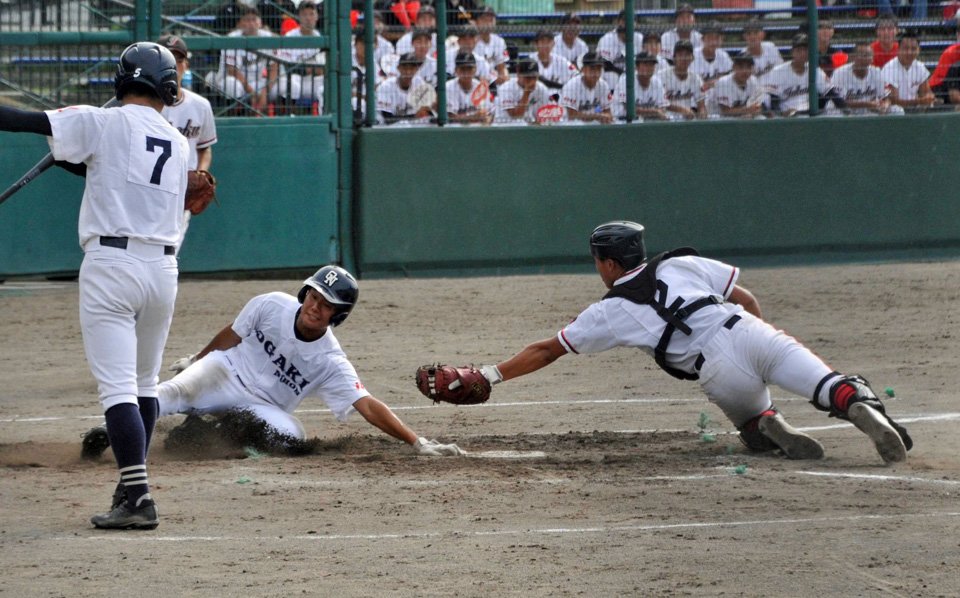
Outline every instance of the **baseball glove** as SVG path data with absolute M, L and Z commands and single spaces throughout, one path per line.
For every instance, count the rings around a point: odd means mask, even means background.
M 458 405 L 466 405 L 483 403 L 490 398 L 491 390 L 491 384 L 481 371 L 473 366 L 456 367 L 440 364 L 420 366 L 416 371 L 416 384 L 421 393 L 436 403 L 442 401 Z
M 192 170 L 188 172 L 188 183 L 185 202 L 185 209 L 190 211 L 192 215 L 197 215 L 203 212 L 211 202 L 215 200 L 217 180 L 211 173 L 205 170 Z

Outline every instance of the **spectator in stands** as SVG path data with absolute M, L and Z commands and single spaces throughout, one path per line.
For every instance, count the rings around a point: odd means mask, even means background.
M 733 69 L 731 73 L 720 78 L 712 92 L 718 115 L 724 118 L 762 118 L 764 93 L 763 89 L 754 73 L 755 67 L 753 56 L 745 51 L 733 56 Z
M 890 91 L 890 100 L 893 105 L 899 106 L 906 110 L 921 110 L 933 105 L 936 99 L 929 85 L 930 72 L 917 58 L 920 48 L 918 35 L 912 31 L 905 31 L 900 37 L 897 59 L 889 61 L 882 69 L 883 81 Z
M 412 33 L 412 44 L 413 52 L 422 65 L 419 70 L 418 75 L 425 81 L 436 87 L 438 86 L 436 52 L 432 46 L 435 42 L 436 36 L 435 32 L 425 29 L 415 29 Z M 422 7 L 421 14 L 424 9 L 429 7 Z
M 375 59 L 378 64 L 381 64 L 381 60 L 386 56 L 397 54 L 394 45 L 394 44 L 383 35 L 385 28 L 381 12 L 375 11 L 373 20 L 374 24 L 376 49 L 375 52 Z
M 483 7 L 474 17 L 479 34 L 475 49 L 475 53 L 486 60 L 491 71 L 497 75 L 495 80 L 498 85 L 505 83 L 509 78 L 506 66 L 509 56 L 505 40 L 494 32 L 496 28 L 496 14 L 493 8 Z
M 489 124 L 492 118 L 490 107 L 489 89 L 486 82 L 476 79 L 478 59 L 472 51 L 461 51 L 456 54 L 454 62 L 456 78 L 446 83 L 446 91 L 448 118 L 451 123 L 457 123 L 468 124 L 472 123 Z
M 263 25 L 276 35 L 282 35 L 284 21 L 287 20 L 293 21 L 293 17 L 297 12 L 297 6 L 290 0 L 259 0 L 255 5 L 261 18 Z
M 304 102 L 308 103 L 317 102 L 317 112 L 322 114 L 323 102 L 324 79 L 323 74 L 326 61 L 326 54 L 318 49 L 289 49 L 281 50 L 281 56 L 288 61 L 298 63 L 303 66 L 296 67 L 302 72 L 290 75 L 291 96 L 300 103 Z M 298 21 L 298 27 L 286 33 L 286 37 L 320 37 L 320 33 L 316 28 L 319 17 L 319 12 L 316 4 L 311 0 L 302 0 L 297 9 Z
M 399 72 L 398 76 L 388 78 L 377 88 L 376 100 L 379 123 L 391 124 L 401 121 L 410 121 L 428 119 L 432 114 L 431 106 L 421 106 L 416 108 L 410 105 L 409 98 L 411 91 L 429 84 L 416 75 L 423 62 L 411 52 L 400 56 L 397 68 Z
M 540 81 L 553 93 L 558 93 L 565 83 L 578 74 L 576 66 L 565 58 L 553 52 L 555 41 L 554 35 L 550 32 L 545 30 L 539 30 L 536 35 L 534 41 L 536 53 L 533 57 L 538 67 Z
M 847 63 L 850 57 L 841 50 L 834 48 L 831 43 L 835 32 L 834 23 L 828 18 L 824 18 L 819 21 L 818 28 L 818 59 L 820 67 L 829 78 L 835 69 Z M 803 23 L 798 27 L 798 32 L 809 35 L 809 28 L 807 23 Z
M 675 27 L 662 35 L 662 52 L 665 58 L 669 60 L 673 60 L 673 52 L 677 42 L 682 40 L 691 42 L 694 49 L 699 48 L 702 44 L 702 35 L 695 29 L 696 23 L 695 13 L 693 7 L 687 3 L 683 3 L 676 8 L 675 15 Z
M 952 44 L 944 50 L 940 57 L 929 82 L 931 88 L 935 95 L 940 98 L 953 104 L 948 91 L 948 90 L 956 86 L 947 85 L 945 81 L 952 66 L 960 61 L 960 13 L 958 13 L 953 20 L 953 25 L 956 30 L 955 34 L 957 43 Z
M 656 57 L 657 61 L 657 66 L 656 71 L 658 72 L 672 67 L 672 63 L 664 57 L 661 52 L 662 48 L 661 35 L 658 31 L 652 30 L 648 30 L 643 33 L 643 44 L 642 49 L 649 54 Z
M 618 16 L 614 30 L 608 32 L 601 37 L 596 46 L 596 52 L 604 62 L 604 79 L 610 89 L 614 89 L 621 75 L 625 72 L 626 58 L 626 23 L 629 16 L 625 11 L 621 11 Z M 635 30 L 634 37 L 634 52 L 639 52 L 642 48 L 643 37 L 639 30 Z
M 642 51 L 636 55 L 635 103 L 637 116 L 641 120 L 665 120 L 669 119 L 666 109 L 669 105 L 665 95 L 663 84 L 656 74 L 659 56 Z M 616 90 L 616 98 L 617 116 L 625 119 L 627 112 L 627 74 L 620 77 Z
M 354 30 L 353 47 L 353 59 L 351 71 L 351 95 L 355 121 L 362 121 L 366 114 L 366 76 L 366 58 L 365 29 L 361 26 Z M 379 65 L 375 65 L 375 85 L 379 85 L 385 77 L 379 69 Z
M 776 45 L 772 42 L 764 40 L 765 32 L 761 23 L 758 18 L 752 18 L 744 27 L 743 36 L 747 44 L 745 52 L 753 58 L 754 70 L 754 75 L 760 80 L 775 67 L 784 62 Z
M 702 44 L 700 48 L 694 48 L 694 58 L 691 70 L 702 78 L 705 92 L 710 89 L 716 84 L 718 79 L 732 71 L 733 63 L 728 53 L 720 47 L 723 41 L 721 25 L 716 22 L 712 22 L 702 29 Z
M 960 109 L 960 62 L 957 62 L 949 69 L 942 86 L 946 93 L 944 102 L 952 105 L 955 111 Z
M 448 27 L 462 27 L 467 25 L 474 24 L 474 19 L 476 14 L 484 4 L 481 0 L 444 0 L 446 4 L 447 21 Z
M 674 64 L 672 68 L 660 72 L 659 76 L 664 86 L 666 98 L 669 103 L 668 109 L 672 119 L 692 119 L 698 117 L 704 118 L 707 114 L 702 79 L 690 69 L 694 56 L 694 48 L 692 43 L 686 39 L 676 42 L 672 53 Z
M 578 15 L 571 13 L 567 13 L 563 18 L 561 24 L 561 31 L 554 37 L 555 45 L 554 52 L 568 60 L 575 65 L 579 65 L 582 56 L 589 51 L 588 45 L 579 37 L 581 29 L 581 20 Z
M 477 41 L 479 36 L 479 32 L 477 28 L 471 24 L 460 29 L 457 41 L 458 47 L 454 49 L 452 48 L 447 50 L 446 68 L 448 76 L 455 76 L 456 60 L 456 56 L 460 53 L 466 53 L 473 54 L 477 59 L 476 64 L 474 66 L 477 77 L 488 83 L 496 80 L 496 73 L 491 71 L 489 64 L 476 50 Z
M 870 45 L 874 56 L 873 65 L 881 68 L 891 60 L 897 56 L 899 45 L 897 41 L 898 26 L 896 21 L 892 14 L 878 18 L 876 25 L 876 40 Z
M 237 100 L 247 100 L 252 108 L 258 112 L 263 112 L 267 107 L 268 102 L 275 101 L 281 96 L 286 96 L 287 88 L 287 80 L 278 62 L 269 58 L 276 55 L 270 51 L 248 51 L 241 49 L 227 49 L 221 51 L 221 61 L 219 70 L 208 74 L 206 78 L 208 85 L 223 92 L 229 98 Z M 274 34 L 262 28 L 262 23 L 257 8 L 245 6 L 238 22 L 240 28 L 227 35 L 231 37 L 270 37 Z
M 604 60 L 595 52 L 589 52 L 583 56 L 581 74 L 573 78 L 565 84 L 560 93 L 561 101 L 561 106 L 565 108 L 567 121 L 608 124 L 613 122 L 611 90 L 603 79 Z
M 413 30 L 406 32 L 396 43 L 396 53 L 399 55 L 414 51 L 413 44 L 413 35 L 416 30 L 424 30 L 431 32 L 430 37 L 430 54 L 434 59 L 436 56 L 436 14 L 433 5 L 422 5 L 417 15 L 416 26 Z
M 542 107 L 551 103 L 550 90 L 538 79 L 541 75 L 537 62 L 529 58 L 522 58 L 517 63 L 516 67 L 517 77 L 498 87 L 498 91 L 495 103 L 495 118 L 497 122 L 530 123 L 537 123 L 537 111 Z
M 765 78 L 763 82 L 770 96 L 771 114 L 787 117 L 809 113 L 809 71 L 808 67 L 809 47 L 809 37 L 801 33 L 795 35 L 792 42 L 791 60 L 774 68 Z M 817 92 L 820 99 L 820 107 L 824 107 L 830 98 L 831 87 L 825 73 L 818 67 L 816 76 Z
M 841 101 L 839 103 L 846 113 L 851 115 L 886 114 L 892 110 L 888 92 L 884 84 L 880 69 L 872 64 L 874 58 L 870 43 L 863 41 L 855 43 L 851 62 L 838 68 L 834 72 L 831 82 Z M 895 112 L 903 113 L 901 108 L 894 106 Z

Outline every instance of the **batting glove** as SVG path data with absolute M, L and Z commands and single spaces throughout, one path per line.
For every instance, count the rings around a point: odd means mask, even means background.
M 419 437 L 413 446 L 418 454 L 426 456 L 463 456 L 467 454 L 464 450 L 460 449 L 456 444 L 442 444 L 435 441 L 427 439 L 423 437 Z
M 192 354 L 190 355 L 179 359 L 174 362 L 167 370 L 172 371 L 178 374 L 180 373 L 196 361 L 196 354 Z

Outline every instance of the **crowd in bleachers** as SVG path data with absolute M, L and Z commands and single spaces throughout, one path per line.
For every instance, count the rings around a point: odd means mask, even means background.
M 820 56 L 816 79 L 816 112 L 828 115 L 898 114 L 960 106 L 960 43 L 947 46 L 934 70 L 920 60 L 920 34 L 886 13 L 869 23 L 869 35 L 835 41 L 836 27 L 827 14 L 821 15 L 816 36 L 810 37 L 805 22 L 770 22 L 759 18 L 701 22 L 691 5 L 678 5 L 671 23 L 635 22 L 634 115 L 630 115 L 627 79 L 627 16 L 622 11 L 601 35 L 584 39 L 582 18 L 570 13 L 552 25 L 527 25 L 524 32 L 500 30 L 495 10 L 471 3 L 468 15 L 456 10 L 447 40 L 437 41 L 435 8 L 429 3 L 396 1 L 375 12 L 374 98 L 367 98 L 367 51 L 363 22 L 354 27 L 352 85 L 353 110 L 358 122 L 365 122 L 368 105 L 374 112 L 372 120 L 382 125 L 436 123 L 444 95 L 447 122 L 467 124 L 608 123 L 717 118 L 780 118 L 810 114 L 808 55 L 813 46 Z M 208 88 L 259 113 L 277 106 L 323 113 L 325 52 L 312 49 L 266 51 L 223 50 L 218 65 L 204 78 Z M 267 26 L 257 7 L 238 3 L 231 36 L 296 35 L 317 35 L 323 9 L 311 0 L 304 0 Z M 438 53 L 442 50 L 447 72 L 438 76 Z M 769 29 L 775 29 L 783 44 L 765 39 Z

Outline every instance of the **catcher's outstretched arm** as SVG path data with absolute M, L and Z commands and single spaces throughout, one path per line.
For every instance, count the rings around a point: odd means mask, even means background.
M 531 344 L 509 359 L 497 365 L 504 381 L 519 377 L 540 369 L 552 363 L 561 356 L 565 355 L 566 351 L 556 336 Z

